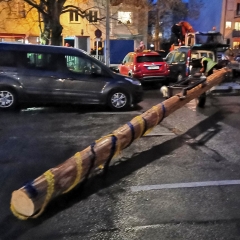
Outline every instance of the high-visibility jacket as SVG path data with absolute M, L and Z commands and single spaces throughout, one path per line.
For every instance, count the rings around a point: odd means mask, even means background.
M 207 61 L 206 73 L 208 73 L 216 64 L 217 66 L 217 62 L 215 62 L 210 58 L 204 57 L 203 59 L 202 57 L 201 63 L 203 64 L 204 61 Z

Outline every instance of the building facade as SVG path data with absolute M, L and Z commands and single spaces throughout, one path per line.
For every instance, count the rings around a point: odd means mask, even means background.
M 92 49 L 95 48 L 97 43 L 99 47 L 104 47 L 104 43 L 106 39 L 106 1 L 96 0 L 84 0 L 80 1 L 68 0 L 65 5 L 73 5 L 79 7 L 84 11 L 87 10 L 88 16 L 86 19 L 78 15 L 76 11 L 67 12 L 61 15 L 60 20 L 62 27 L 63 25 L 62 36 L 62 41 L 63 45 L 68 41 L 72 46 L 81 48 L 88 52 Z M 43 28 L 41 17 L 35 9 L 31 9 L 31 7 L 22 0 L 13 0 L 10 5 L 4 1 L 0 3 L 1 14 L 0 15 L 0 41 L 16 41 L 34 43 L 40 43 L 40 38 L 41 28 Z M 115 4 L 110 5 L 110 14 L 109 23 L 110 27 L 109 32 L 110 39 L 129 39 L 133 40 L 136 46 L 141 41 L 147 42 L 147 27 L 148 5 L 146 0 L 145 8 L 141 6 L 136 6 L 130 3 L 131 1 L 127 4 L 120 1 L 115 1 Z M 102 36 L 96 36 L 96 30 L 100 30 Z
M 202 5 L 197 18 L 189 18 L 187 19 L 191 24 L 196 31 L 204 32 L 213 30 L 213 27 L 223 35 L 224 39 L 230 39 L 230 47 L 236 51 L 240 50 L 240 0 L 202 0 Z M 192 0 L 189 0 L 188 7 L 191 12 L 191 4 Z

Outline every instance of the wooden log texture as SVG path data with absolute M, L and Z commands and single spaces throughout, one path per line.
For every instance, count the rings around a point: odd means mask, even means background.
M 142 114 L 134 118 L 128 123 L 115 130 L 113 133 L 98 140 L 93 144 L 80 152 L 77 153 L 63 163 L 49 170 L 37 178 L 32 182 L 13 192 L 11 200 L 11 209 L 14 215 L 21 219 L 26 219 L 29 217 L 36 217 L 41 214 L 49 201 L 55 197 L 72 189 L 97 167 L 111 160 L 113 155 L 117 155 L 120 151 L 129 146 L 132 142 L 140 137 L 145 133 L 153 128 L 158 124 L 166 117 L 193 99 L 198 97 L 205 92 L 222 81 L 229 70 L 228 68 L 223 68 L 216 71 L 206 79 L 206 83 L 201 84 L 187 92 L 187 96 L 183 99 L 180 99 L 181 93 L 178 94 L 153 107 Z

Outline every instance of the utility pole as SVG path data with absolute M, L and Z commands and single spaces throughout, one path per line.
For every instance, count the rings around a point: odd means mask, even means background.
M 105 63 L 109 68 L 110 64 L 110 44 L 109 40 L 110 28 L 110 0 L 106 0 L 106 34 L 105 47 L 104 45 L 105 51 Z
M 159 50 L 160 42 L 159 34 L 160 32 L 160 12 L 159 14 L 160 8 L 160 0 L 157 0 L 156 9 L 156 13 L 155 28 L 155 50 Z

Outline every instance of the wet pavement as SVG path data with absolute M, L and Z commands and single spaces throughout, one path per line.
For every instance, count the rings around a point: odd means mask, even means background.
M 77 152 L 82 150 L 101 137 L 108 134 L 159 102 L 163 100 L 159 91 L 155 89 L 146 89 L 145 94 L 145 101 L 132 111 L 118 113 L 110 112 L 97 107 L 81 107 L 73 106 L 24 109 L 20 112 L 0 114 L 0 179 L 1 186 L 0 193 L 0 240 L 7 240 L 50 239 L 119 240 L 200 239 L 204 240 L 221 239 L 240 239 L 240 196 L 240 186 L 236 180 L 240 180 L 240 126 L 239 122 L 240 110 L 240 96 L 221 96 L 209 95 L 205 109 L 197 109 L 193 101 L 175 112 L 167 118 L 149 134 L 135 142 L 112 161 L 107 175 L 103 177 L 99 168 L 84 186 L 80 185 L 70 192 L 51 201 L 40 218 L 22 221 L 13 216 L 9 208 L 11 193 L 28 181 L 34 179 L 50 168 L 62 163 Z M 141 191 L 134 191 L 138 187 Z

